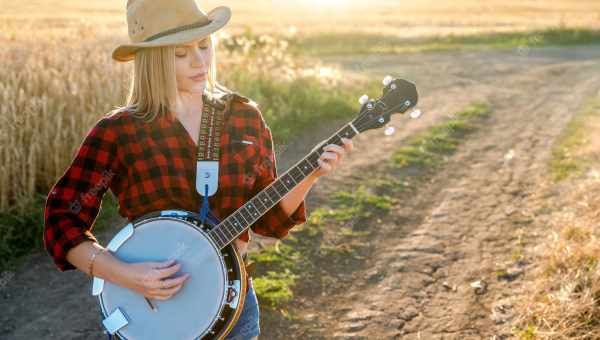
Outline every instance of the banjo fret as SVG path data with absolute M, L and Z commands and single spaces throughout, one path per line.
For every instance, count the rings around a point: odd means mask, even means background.
M 273 187 L 277 193 L 278 197 L 279 195 L 278 199 L 284 196 L 287 192 L 287 190 L 285 186 L 282 182 L 282 181 L 279 180 L 274 183 L 273 182 Z
M 230 223 L 228 227 L 227 225 L 223 228 L 224 230 L 220 232 L 220 233 L 224 235 L 226 240 L 232 237 L 235 237 L 235 232 L 232 230 L 236 230 L 230 225 Z
M 217 232 L 216 234 L 218 238 L 219 239 L 215 239 L 215 240 L 217 244 L 221 244 L 224 243 L 227 238 L 226 236 L 221 233 L 223 232 Z
M 297 184 L 294 180 L 292 176 L 288 173 L 287 173 L 282 176 L 281 177 L 281 183 L 283 183 L 286 188 L 287 191 L 289 191 L 293 189 Z
M 294 167 L 289 172 L 291 176 L 296 182 L 297 183 L 301 182 L 305 177 L 301 170 L 296 167 Z
M 244 219 L 247 224 L 250 225 L 252 221 L 252 217 L 250 213 L 247 208 L 249 207 L 247 205 L 243 205 L 239 210 L 241 215 Z
M 220 233 L 223 235 L 225 239 L 232 237 L 234 237 L 235 236 L 233 232 L 231 232 L 230 228 L 226 228 L 228 227 L 224 228 L 223 227 L 224 231 Z
M 251 200 L 255 205 L 259 206 L 259 209 L 265 209 L 266 207 L 265 203 L 263 203 L 263 197 L 264 195 L 262 193 L 252 198 Z M 267 199 L 265 198 L 264 198 L 265 200 Z M 260 210 L 259 211 L 260 213 Z
M 278 194 L 274 188 L 272 187 L 274 186 L 269 186 L 264 192 L 269 199 L 270 201 L 269 205 L 274 203 L 280 198 Z

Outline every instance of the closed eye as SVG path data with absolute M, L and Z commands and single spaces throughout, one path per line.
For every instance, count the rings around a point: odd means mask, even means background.
M 182 50 L 177 50 L 175 56 L 181 58 L 187 56 L 187 49 L 192 48 L 194 47 L 192 46 L 186 46 L 184 47 L 182 47 Z M 209 47 L 208 43 L 205 41 L 200 41 L 198 45 L 199 48 L 204 51 L 208 49 Z M 185 48 L 185 50 L 183 50 L 183 48 Z

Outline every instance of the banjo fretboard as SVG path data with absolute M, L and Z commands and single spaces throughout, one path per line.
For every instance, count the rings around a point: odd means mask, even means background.
M 232 242 L 263 215 L 277 204 L 304 179 L 319 167 L 318 162 L 320 155 L 324 152 L 323 148 L 325 145 L 332 144 L 342 145 L 341 137 L 352 138 L 358 134 L 358 130 L 350 123 L 348 123 L 306 156 L 280 176 L 272 183 L 260 192 L 229 216 L 211 230 L 209 234 L 218 246 L 222 248 Z

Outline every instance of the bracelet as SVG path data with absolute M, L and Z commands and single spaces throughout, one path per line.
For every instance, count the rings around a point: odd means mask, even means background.
M 98 254 L 106 250 L 105 248 L 98 248 L 96 252 L 93 254 L 92 254 L 89 265 L 88 275 L 93 277 L 93 266 L 95 261 Z

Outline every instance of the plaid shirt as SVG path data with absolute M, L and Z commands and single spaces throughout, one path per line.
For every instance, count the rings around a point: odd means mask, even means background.
M 80 146 L 71 164 L 55 184 L 48 195 L 45 208 L 44 245 L 60 271 L 76 269 L 66 258 L 67 251 L 86 240 L 97 241 L 91 230 L 98 213 L 103 195 L 109 188 L 119 200 L 119 214 L 131 221 L 147 213 L 158 210 L 179 209 L 199 212 L 202 200 L 195 187 L 197 148 L 187 131 L 177 118 L 170 118 L 166 115 L 159 115 L 151 122 L 145 122 L 133 116 L 130 112 L 122 111 L 101 118 L 91 129 Z M 222 220 L 265 187 L 275 180 L 277 174 L 271 133 L 259 109 L 247 103 L 240 97 L 234 97 L 230 109 L 225 115 L 224 128 L 221 135 L 221 151 L 219 165 L 219 187 L 217 193 L 208 198 L 211 210 L 216 217 Z M 305 202 L 300 205 L 289 217 L 278 203 L 250 227 L 260 235 L 278 238 L 284 238 L 291 228 L 306 221 Z M 250 241 L 247 230 L 239 238 L 245 241 Z

